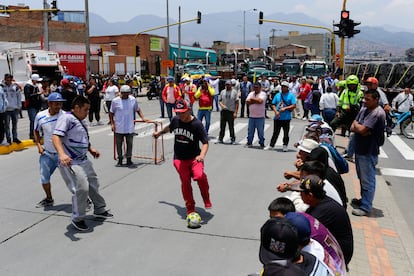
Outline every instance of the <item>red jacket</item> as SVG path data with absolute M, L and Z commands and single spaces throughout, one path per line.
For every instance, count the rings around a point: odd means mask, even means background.
M 181 91 L 179 87 L 175 84 L 174 85 L 174 96 L 175 100 L 174 102 L 181 98 Z M 170 87 L 169 85 L 166 85 L 163 90 L 162 93 L 162 98 L 165 103 L 168 103 L 167 98 L 167 92 Z

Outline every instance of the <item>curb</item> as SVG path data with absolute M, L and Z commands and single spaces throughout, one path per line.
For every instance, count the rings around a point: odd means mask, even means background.
M 8 154 L 14 151 L 18 151 L 30 146 L 34 146 L 36 144 L 32 141 L 34 140 L 28 139 L 30 140 L 22 140 L 20 144 L 18 144 L 14 142 L 11 144 L 7 146 L 0 146 L 0 155 Z

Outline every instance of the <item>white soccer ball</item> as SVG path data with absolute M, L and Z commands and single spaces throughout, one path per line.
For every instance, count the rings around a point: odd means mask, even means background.
M 187 224 L 189 228 L 199 228 L 201 223 L 201 218 L 199 214 L 195 212 L 191 212 L 193 213 L 188 214 L 186 218 Z

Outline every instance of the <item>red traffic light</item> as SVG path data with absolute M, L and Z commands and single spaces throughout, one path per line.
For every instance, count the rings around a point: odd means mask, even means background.
M 341 12 L 341 20 L 345 20 L 349 19 L 349 11 L 345 10 L 344 10 L 342 11 Z

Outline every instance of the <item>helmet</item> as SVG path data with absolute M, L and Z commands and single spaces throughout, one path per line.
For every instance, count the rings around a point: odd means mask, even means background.
M 131 89 L 129 85 L 122 85 L 120 89 L 120 92 L 123 93 L 130 93 L 131 91 Z
M 378 85 L 378 79 L 374 77 L 370 77 L 364 82 L 367 83 L 371 83 L 377 85 Z
M 345 88 L 346 86 L 346 81 L 344 80 L 339 81 L 336 85 L 338 87 L 340 87 Z
M 347 77 L 346 82 L 347 85 L 353 84 L 357 85 L 359 84 L 359 80 L 357 76 L 355 75 L 351 75 Z

